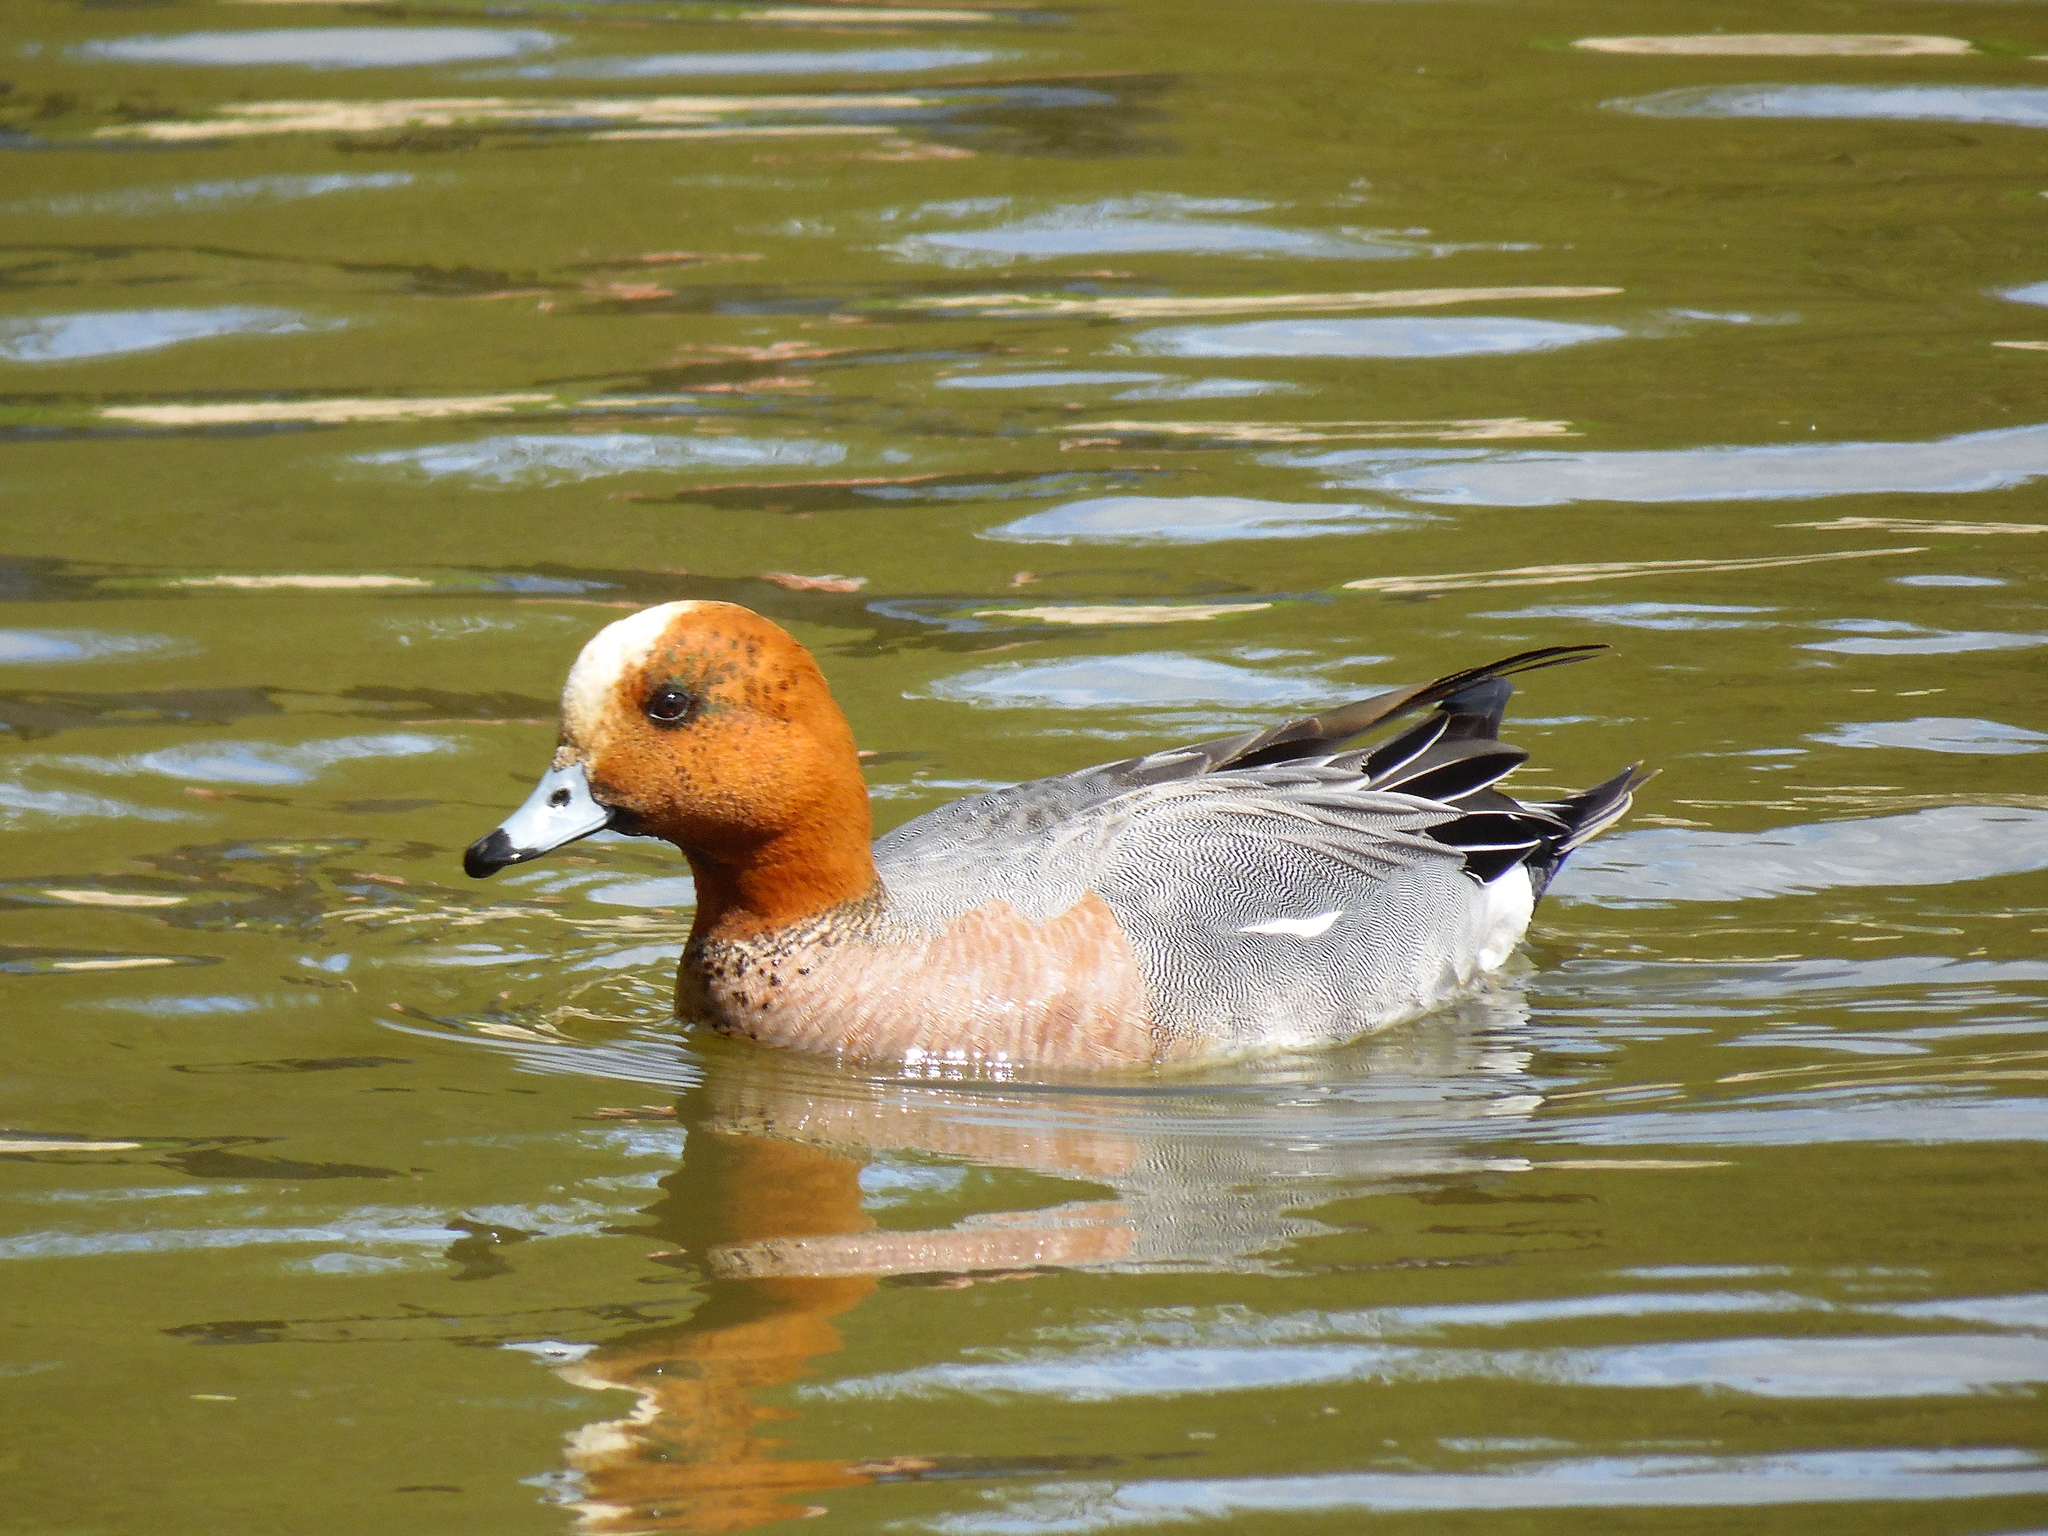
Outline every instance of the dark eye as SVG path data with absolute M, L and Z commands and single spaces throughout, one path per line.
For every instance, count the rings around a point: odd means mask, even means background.
M 699 706 L 699 699 L 695 694 L 676 686 L 666 686 L 654 693 L 644 705 L 644 711 L 651 720 L 664 725 L 677 725 L 686 723 L 695 716 Z

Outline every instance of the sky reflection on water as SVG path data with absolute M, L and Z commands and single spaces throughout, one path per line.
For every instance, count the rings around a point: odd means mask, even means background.
M 1936 630 L 1904 621 L 1869 619 L 1843 619 L 1824 622 L 1820 627 L 1844 632 L 1847 638 L 1804 643 L 1803 649 L 1854 655 L 1937 655 L 1967 652 L 2028 649 L 2048 643 L 2048 633 Z
M 454 27 L 337 27 L 333 28 L 284 28 L 243 31 L 200 31 L 157 36 L 138 36 L 80 44 L 74 51 L 77 57 L 135 64 L 235 67 L 295 65 L 318 69 L 422 66 L 474 60 L 508 58 L 554 48 L 557 38 L 539 30 Z
M 1731 901 L 1813 892 L 1841 886 L 1917 886 L 1987 878 L 2048 869 L 2048 810 L 1950 805 L 1893 816 L 1788 826 L 1757 834 L 1674 828 L 1641 828 L 1616 834 L 1575 854 L 1552 889 L 1557 899 L 1630 902 Z
M 370 467 L 411 471 L 430 479 L 458 478 L 491 485 L 557 485 L 640 471 L 771 466 L 828 466 L 843 461 L 846 449 L 836 444 L 795 438 L 779 440 L 623 433 L 586 434 L 516 434 L 423 448 L 383 450 L 355 455 L 353 462 Z
M 2048 128 L 2048 89 L 2023 86 L 1916 85 L 1900 84 L 1870 86 L 1816 85 L 1692 87 L 1607 103 L 1613 109 L 1647 116 L 1688 117 L 1820 119 L 1865 119 L 1950 122 Z
M 1041 1533 L 1085 1533 L 1246 1517 L 1379 1512 L 1748 1507 L 2012 1497 L 2048 1493 L 2048 1473 L 2029 1451 L 1995 1449 L 1927 1453 L 1885 1450 L 1756 1457 L 1650 1455 L 1556 1460 L 1470 1473 L 1357 1472 L 1277 1478 L 1155 1480 L 1047 1485 L 1043 1492 L 1000 1496 L 989 1510 L 928 1518 L 919 1523 L 942 1536 L 1037 1536 Z
M 1003 56 L 993 50 L 901 47 L 868 49 L 653 54 L 569 59 L 550 64 L 532 65 L 505 72 L 510 77 L 530 79 L 632 79 L 730 75 L 735 76 L 858 73 L 903 73 L 988 65 Z
M 1817 743 L 1863 748 L 1920 750 L 1968 755 L 2013 755 L 2048 750 L 2048 734 L 1987 720 L 1949 717 L 1921 717 L 1909 720 L 1850 723 L 1807 738 Z
M 1332 685 L 1321 677 L 1294 675 L 1268 667 L 1250 668 L 1173 652 L 1153 652 L 1114 657 L 1096 657 L 1059 661 L 998 663 L 959 674 L 931 685 L 931 697 L 976 704 L 1009 707 L 1111 708 L 1149 705 L 1182 707 L 1203 702 L 1234 705 L 1307 703 L 1328 698 Z
M 1761 625 L 1749 616 L 1779 612 L 1775 608 L 1741 605 L 1645 602 L 1622 602 L 1614 603 L 1548 604 L 1487 613 L 1479 617 L 1502 619 L 1570 619 L 1593 623 L 1651 630 L 1684 631 L 1757 628 Z
M 2022 1336 L 1943 1334 L 1899 1337 L 1746 1338 L 1625 1345 L 1601 1349 L 1471 1350 L 1379 1344 L 1301 1343 L 1217 1346 L 1182 1340 L 1169 1347 L 1042 1355 L 1007 1362 L 937 1365 L 889 1376 L 842 1380 L 807 1396 L 860 1399 L 1031 1396 L 1066 1402 L 1097 1402 L 1269 1390 L 1342 1382 L 1454 1379 L 1463 1376 L 1630 1389 L 1715 1388 L 1762 1397 L 1857 1399 L 1958 1395 L 2048 1381 L 2048 1340 Z
M 944 376 L 935 381 L 936 387 L 950 389 L 996 390 L 1085 387 L 1158 381 L 1165 376 L 1154 373 L 1127 371 L 1043 370 Z
M 1470 356 L 1536 352 L 1622 338 L 1628 333 L 1616 327 L 1497 317 L 1401 318 L 1251 321 L 1220 325 L 1166 327 L 1138 333 L 1128 345 L 1137 353 L 1204 358 L 1296 357 L 1417 358 Z
M 209 211 L 250 203 L 285 202 L 342 192 L 392 189 L 411 185 L 416 178 L 409 172 L 383 171 L 369 173 L 285 174 L 166 187 L 141 186 L 132 189 L 13 203 L 0 210 L 12 214 L 40 213 L 58 216 L 95 215 L 146 217 L 164 213 Z
M 72 313 L 28 319 L 0 320 L 0 359 L 29 364 L 57 363 L 154 350 L 190 341 L 232 336 L 274 336 L 340 327 L 342 320 L 315 321 L 293 311 L 251 306 L 223 306 L 209 309 L 153 309 Z
M 1843 442 L 1704 447 L 1666 450 L 1485 453 L 1473 451 L 1424 454 L 1390 448 L 1274 454 L 1268 461 L 1335 472 L 1326 484 L 1397 494 L 1430 504 L 1480 506 L 1553 506 L 1594 501 L 1645 503 L 1807 499 L 1884 493 L 1949 494 L 2006 488 L 2048 475 L 2048 424 L 1979 431 L 1925 442 Z
M 43 665 L 175 651 L 186 647 L 169 636 L 125 634 L 85 630 L 38 630 L 0 629 L 0 664 Z
M 982 229 L 918 233 L 885 248 L 902 258 L 961 266 L 990 265 L 1063 256 L 1156 253 L 1198 253 L 1328 260 L 1397 259 L 1422 253 L 1412 243 L 1338 231 L 1321 231 L 1219 219 L 1216 215 L 1251 214 L 1272 206 L 1262 201 L 1154 194 L 1063 206 Z
M 1213 496 L 1177 497 L 1098 497 L 1067 503 L 988 529 L 982 537 L 1021 543 L 1198 544 L 1237 539 L 1303 538 L 1334 533 L 1367 532 L 1412 524 L 1426 518 L 1413 512 L 1352 504 L 1315 504 Z

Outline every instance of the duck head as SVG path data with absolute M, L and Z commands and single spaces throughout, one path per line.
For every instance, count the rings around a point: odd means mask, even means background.
M 607 626 L 583 647 L 564 686 L 559 744 L 549 768 L 523 806 L 466 851 L 464 870 L 479 879 L 606 828 L 668 840 L 688 857 L 698 888 L 697 932 L 734 938 L 784 925 L 867 894 L 875 885 L 869 805 L 852 734 L 811 655 L 790 634 L 756 613 L 731 603 L 684 601 L 649 608 Z

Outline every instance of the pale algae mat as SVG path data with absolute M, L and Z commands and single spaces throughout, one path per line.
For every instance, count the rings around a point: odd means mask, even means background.
M 2048 1530 L 2048 780 L 2048 9 L 1956 0 L 1600 5 L 1584 0 L 968 0 L 912 5 L 716 0 L 15 0 L 0 9 L 0 736 L 1 1529 L 33 1536 L 613 1536 L 771 1527 L 966 1536 L 1177 1530 L 2004 1536 Z M 671 1019 L 668 982 L 694 898 L 670 849 L 612 838 L 476 884 L 458 854 L 522 797 L 552 748 L 555 690 L 583 638 L 638 604 L 733 599 L 773 615 L 815 649 L 858 730 L 883 827 L 961 794 L 1251 724 L 1540 644 L 1608 643 L 1602 660 L 1528 678 L 1512 712 L 1529 790 L 1583 785 L 1637 759 L 1661 769 L 1626 826 L 1578 856 L 1498 989 L 1339 1053 L 1121 1083 L 909 1080 L 720 1042 Z

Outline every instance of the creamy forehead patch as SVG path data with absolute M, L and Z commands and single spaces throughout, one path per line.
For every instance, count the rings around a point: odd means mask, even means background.
M 564 684 L 561 708 L 570 738 L 583 741 L 593 733 L 620 677 L 644 663 L 673 619 L 701 605 L 693 601 L 677 601 L 645 609 L 604 627 L 584 645 Z

